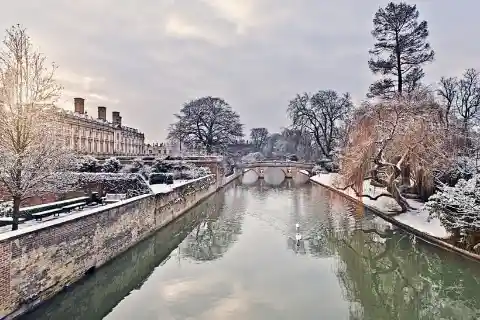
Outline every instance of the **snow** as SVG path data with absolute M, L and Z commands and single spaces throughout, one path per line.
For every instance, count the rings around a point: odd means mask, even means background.
M 174 180 L 174 183 L 169 185 L 165 184 L 159 184 L 149 185 L 150 189 L 151 189 L 153 194 L 168 193 L 173 191 L 174 189 L 184 185 L 190 183 L 201 180 L 209 176 L 204 176 L 196 179 L 186 180 Z
M 306 175 L 309 175 L 309 172 L 306 170 L 300 170 L 299 172 Z
M 448 238 L 450 234 L 441 223 L 440 219 L 433 217 L 429 218 L 429 214 L 424 207 L 423 203 L 409 199 L 408 202 L 413 209 L 401 214 L 391 217 L 399 222 L 437 238 Z M 392 198 L 386 197 L 382 197 L 377 200 L 373 200 L 365 198 L 360 200 L 367 206 L 378 210 L 387 214 L 393 210 L 398 210 L 399 208 L 398 204 Z M 335 188 L 340 177 L 340 175 L 336 173 L 330 173 L 328 174 L 319 174 L 311 177 L 311 180 L 320 184 Z M 363 193 L 373 197 L 387 191 L 383 188 L 371 186 L 368 180 L 365 180 L 363 188 L 364 188 Z M 344 190 L 337 190 L 354 198 L 358 198 L 355 193 L 351 188 Z

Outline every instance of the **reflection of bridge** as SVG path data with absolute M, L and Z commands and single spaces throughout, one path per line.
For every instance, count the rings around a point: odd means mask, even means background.
M 263 178 L 268 172 L 272 172 L 281 170 L 286 178 L 293 178 L 299 175 L 304 175 L 308 176 L 311 172 L 314 166 L 314 163 L 308 163 L 284 161 L 260 161 L 244 164 L 241 166 L 244 174 L 249 171 L 253 171 L 257 174 L 258 178 Z

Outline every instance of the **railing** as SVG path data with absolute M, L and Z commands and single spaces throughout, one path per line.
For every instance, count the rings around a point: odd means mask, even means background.
M 239 167 L 242 168 L 246 168 L 265 167 L 290 167 L 309 168 L 313 168 L 315 165 L 315 163 L 298 162 L 288 161 L 260 161 L 256 162 L 240 164 Z

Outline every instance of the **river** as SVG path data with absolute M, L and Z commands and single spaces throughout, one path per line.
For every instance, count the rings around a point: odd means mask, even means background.
M 277 186 L 268 185 L 263 179 L 248 185 L 236 181 L 148 239 L 139 244 L 22 318 L 26 320 L 60 320 L 67 319 L 104 320 L 237 319 L 259 320 L 278 319 L 365 319 L 379 320 L 406 319 L 480 319 L 480 265 L 420 242 L 406 233 L 389 229 L 386 224 L 372 214 L 321 187 L 309 183 L 297 185 L 290 179 Z M 298 222 L 302 241 L 295 242 L 295 226 Z

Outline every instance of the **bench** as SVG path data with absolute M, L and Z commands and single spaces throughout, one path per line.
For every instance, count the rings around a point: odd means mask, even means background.
M 75 203 L 65 206 L 62 207 L 63 211 L 68 212 L 74 209 L 84 207 L 88 203 L 84 201 L 82 202 Z
M 11 217 L 0 217 L 0 227 L 10 225 L 13 223 L 13 218 Z M 18 218 L 18 222 L 19 224 L 24 222 L 26 220 L 23 218 Z
M 32 215 L 37 213 L 41 213 L 45 211 L 49 211 L 55 209 L 62 209 L 62 207 L 76 203 L 88 201 L 89 197 L 85 196 L 81 197 L 79 197 L 65 200 L 48 203 L 44 204 L 21 208 L 20 209 L 20 213 L 24 215 Z
M 105 197 L 103 197 L 103 202 L 106 203 L 112 203 L 127 199 L 126 198 L 126 194 L 113 194 L 107 193 Z
M 39 221 L 43 219 L 41 218 L 47 217 L 53 215 L 58 215 L 64 210 L 61 208 L 54 208 L 56 209 L 52 209 L 36 213 L 31 214 L 31 216 L 35 218 L 36 221 Z

